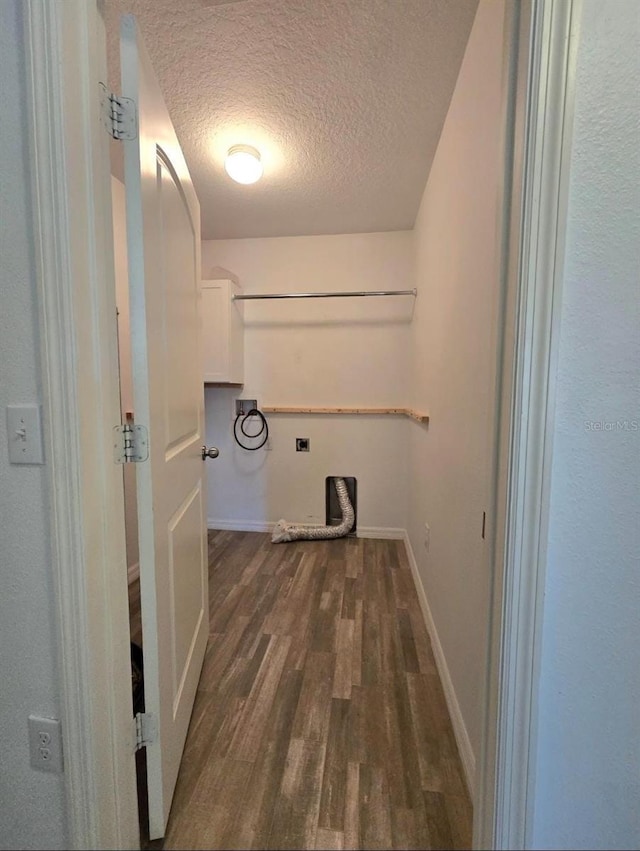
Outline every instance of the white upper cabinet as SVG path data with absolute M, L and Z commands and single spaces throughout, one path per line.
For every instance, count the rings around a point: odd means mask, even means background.
M 232 296 L 241 294 L 241 288 L 235 280 L 225 279 L 202 280 L 202 343 L 204 382 L 222 384 L 244 384 L 244 342 L 243 301 L 234 301 Z

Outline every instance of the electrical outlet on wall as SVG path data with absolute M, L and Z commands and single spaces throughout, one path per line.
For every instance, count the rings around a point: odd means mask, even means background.
M 310 438 L 296 438 L 296 452 L 310 452 Z
M 62 748 L 61 725 L 59 720 L 30 715 L 28 721 L 31 767 L 41 770 L 56 773 L 62 772 Z

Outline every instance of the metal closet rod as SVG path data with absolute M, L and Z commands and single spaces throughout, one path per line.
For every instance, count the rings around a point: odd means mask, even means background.
M 374 291 L 321 292 L 319 293 L 269 293 L 234 295 L 232 300 L 284 299 L 293 298 L 325 298 L 340 297 L 405 296 L 409 295 L 417 297 L 417 288 L 406 290 Z

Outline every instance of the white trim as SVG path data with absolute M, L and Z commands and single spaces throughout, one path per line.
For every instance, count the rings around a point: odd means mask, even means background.
M 424 620 L 431 642 L 436 664 L 438 670 L 464 771 L 465 778 L 470 795 L 473 799 L 475 791 L 475 780 L 476 762 L 471 743 L 462 714 L 445 656 L 420 575 L 416 559 L 413 551 L 408 533 L 405 531 L 403 537 L 410 567 Z
M 84 638 L 87 630 L 83 568 L 85 558 L 84 541 L 77 531 L 84 526 L 80 489 L 79 451 L 74 412 L 78 410 L 75 368 L 73 306 L 66 282 L 70 274 L 67 246 L 69 223 L 67 214 L 65 177 L 61 172 L 63 141 L 59 137 L 61 129 L 54 117 L 59 114 L 62 81 L 56 78 L 57 39 L 55 10 L 49 4 L 31 0 L 26 6 L 25 20 L 29 93 L 32 115 L 30 157 L 38 166 L 32 177 L 35 240 L 40 297 L 43 390 L 50 477 L 54 521 L 51 537 L 55 588 L 59 614 L 58 629 L 62 699 L 62 732 L 65 750 L 65 783 L 68 823 L 73 845 L 79 847 L 78 838 L 84 836 L 90 844 L 97 833 L 93 754 L 83 747 L 89 733 L 90 710 L 83 684 L 88 679 L 90 666 L 89 648 Z M 47 228 L 47 218 L 57 221 L 56 228 Z M 45 269 L 48 275 L 48 286 L 43 286 Z M 67 609 L 75 610 L 75 617 L 69 617 Z M 69 451 L 72 439 L 76 445 Z
M 136 581 L 139 577 L 140 571 L 140 565 L 138 561 L 133 564 L 129 565 L 127 572 L 127 580 L 129 585 Z
M 234 520 L 221 520 L 214 518 L 208 518 L 207 523 L 208 529 L 212 530 L 254 532 L 259 532 L 263 533 L 272 532 L 276 524 L 271 522 Z
M 405 540 L 407 533 L 405 529 L 392 527 L 358 527 L 356 533 L 356 537 L 360 538 L 371 539 L 400 540 Z
M 111 218 L 108 179 L 108 138 L 100 135 L 97 69 L 106 67 L 104 34 L 95 4 L 79 0 L 26 0 L 24 34 L 30 131 L 31 185 L 40 323 L 43 400 L 50 486 L 52 574 L 58 648 L 61 712 L 65 757 L 66 821 L 70 848 L 132 848 L 139 844 L 134 756 L 131 747 L 131 690 L 122 476 L 112 460 L 111 426 L 119 420 Z
M 207 524 L 209 530 L 224 530 L 271 533 L 276 526 L 276 522 L 235 520 L 222 520 L 208 517 Z M 356 538 L 403 540 L 407 534 L 404 529 L 392 527 L 357 527 Z M 321 524 L 307 524 L 320 526 Z
M 510 266 L 515 257 L 519 263 L 513 271 L 516 292 L 513 385 L 504 388 L 503 432 L 509 437 L 504 490 L 497 497 L 505 503 L 504 540 L 497 540 L 492 597 L 489 678 L 486 739 L 493 742 L 492 752 L 482 753 L 483 794 L 478 803 L 481 828 L 474 836 L 475 847 L 522 849 L 530 847 L 534 794 L 539 643 L 545 567 L 551 450 L 550 436 L 555 385 L 555 358 L 565 227 L 568 157 L 571 140 L 576 43 L 576 16 L 572 0 L 534 0 L 529 67 L 529 88 L 524 142 L 522 202 L 519 233 L 512 233 Z
M 505 4 L 501 122 L 503 171 L 500 190 L 501 198 L 497 237 L 500 254 L 500 279 L 496 304 L 495 369 L 492 421 L 487 448 L 490 472 L 487 495 L 487 525 L 486 568 L 490 575 L 489 596 L 486 612 L 487 624 L 485 679 L 483 685 L 482 724 L 477 763 L 473 835 L 475 848 L 493 847 L 495 831 L 496 783 L 499 674 L 495 660 L 499 658 L 502 634 L 503 571 L 507 492 L 509 476 L 509 450 L 516 329 L 516 307 L 518 299 L 521 216 L 524 191 L 523 174 L 532 27 L 532 6 L 535 0 L 523 0 L 518 4 Z

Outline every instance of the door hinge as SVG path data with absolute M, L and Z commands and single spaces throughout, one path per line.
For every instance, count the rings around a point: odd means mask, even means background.
M 141 462 L 147 460 L 149 455 L 148 434 L 146 427 L 130 423 L 114 427 L 114 459 L 115 463 L 120 464 L 135 462 Z
M 133 719 L 133 748 L 135 752 L 156 742 L 158 733 L 156 717 L 151 713 L 136 713 Z
M 104 84 L 100 82 L 100 103 L 102 122 L 108 133 L 116 140 L 133 140 L 137 138 L 137 111 L 135 101 L 109 91 Z

